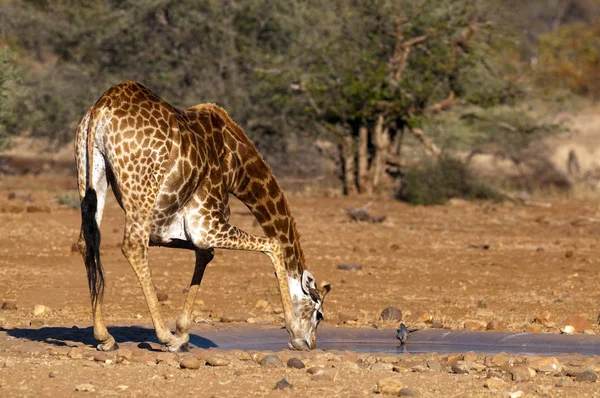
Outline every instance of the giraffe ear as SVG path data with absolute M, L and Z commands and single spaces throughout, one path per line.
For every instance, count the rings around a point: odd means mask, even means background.
M 310 294 L 311 290 L 315 290 L 316 288 L 315 280 L 313 276 L 309 271 L 305 270 L 304 270 L 302 275 L 302 279 L 301 283 L 303 292 L 308 295 Z

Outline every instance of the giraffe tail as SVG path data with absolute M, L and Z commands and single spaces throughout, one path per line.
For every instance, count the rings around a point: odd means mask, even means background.
M 98 206 L 97 194 L 92 184 L 93 156 L 93 137 L 95 129 L 91 119 L 86 127 L 87 149 L 87 161 L 88 179 L 86 192 L 81 202 L 82 228 L 83 237 L 86 245 L 86 250 L 84 262 L 85 264 L 92 304 L 95 305 L 102 297 L 104 293 L 104 275 L 102 266 L 100 260 L 100 232 L 96 217 Z

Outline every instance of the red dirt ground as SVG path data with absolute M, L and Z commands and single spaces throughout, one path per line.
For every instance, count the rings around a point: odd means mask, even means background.
M 499 321 L 498 330 L 525 331 L 544 310 L 550 314 L 550 322 L 541 327 L 540 333 L 558 333 L 568 317 L 582 314 L 589 323 L 586 333 L 600 334 L 597 318 L 600 307 L 600 244 L 600 201 L 550 200 L 551 207 L 454 201 L 448 206 L 416 207 L 393 201 L 374 202 L 368 211 L 388 216 L 384 224 L 351 223 L 341 209 L 365 205 L 361 199 L 290 197 L 309 267 L 320 283 L 332 283 L 332 290 L 324 306 L 327 326 L 394 327 L 399 323 L 379 320 L 382 309 L 392 304 L 401 309 L 409 326 L 463 329 L 465 320 Z M 0 310 L 0 396 L 74 396 L 91 393 L 75 391 L 77 385 L 90 382 L 98 395 L 141 396 L 199 395 L 204 396 L 307 396 L 311 395 L 360 396 L 376 394 L 378 380 L 393 377 L 422 396 L 507 396 L 509 392 L 523 391 L 524 396 L 598 396 L 598 383 L 577 381 L 571 386 L 557 387 L 556 383 L 585 368 L 600 371 L 600 359 L 575 356 L 558 357 L 565 370 L 548 374 L 539 371 L 532 380 L 519 383 L 510 380 L 507 366 L 513 363 L 532 363 L 536 357 L 510 355 L 509 364 L 495 367 L 485 355 L 469 355 L 464 359 L 485 364 L 487 369 L 466 374 L 452 374 L 451 364 L 462 357 L 435 354 L 391 356 L 317 351 L 296 355 L 309 364 L 326 366 L 330 379 L 316 380 L 304 369 L 264 368 L 242 352 L 220 352 L 232 362 L 226 367 L 203 366 L 198 370 L 179 369 L 178 357 L 138 347 L 132 341 L 121 344 L 134 354 L 124 361 L 95 361 L 91 338 L 77 331 L 69 345 L 84 348 L 83 360 L 68 357 L 68 347 L 26 331 L 47 327 L 63 331 L 75 325 L 88 326 L 91 319 L 85 272 L 79 253 L 71 250 L 79 231 L 79 211 L 59 204 L 56 197 L 69 198 L 74 194 L 74 177 L 6 177 L 0 180 L 0 302 L 16 303 L 17 310 Z M 258 253 L 219 251 L 205 274 L 196 308 L 197 320 L 216 326 L 225 313 L 248 312 L 260 327 L 282 326 L 278 289 L 268 257 Z M 120 251 L 123 215 L 111 196 L 102 225 L 102 256 L 107 279 L 105 313 L 108 326 L 151 325 L 143 296 L 134 275 Z M 150 248 L 150 262 L 157 290 L 169 295 L 162 312 L 172 327 L 193 270 L 193 254 L 179 249 Z M 257 224 L 242 204 L 234 203 L 232 221 L 247 232 L 261 233 Z M 498 389 L 483 387 L 489 374 L 501 377 L 507 383 Z M 397 372 L 371 369 L 373 361 L 395 364 Z M 52 311 L 36 319 L 31 312 L 36 304 L 47 305 Z M 286 378 L 294 387 L 281 391 L 272 389 L 280 378 Z M 336 266 L 346 263 L 362 265 L 362 271 L 339 271 Z M 426 311 L 435 322 L 418 323 L 415 314 Z M 440 361 L 442 371 L 428 370 L 426 360 Z M 284 359 L 297 354 L 286 349 L 278 354 Z M 191 353 L 202 357 L 209 354 L 196 348 Z M 267 308 L 256 308 L 260 300 L 267 300 Z

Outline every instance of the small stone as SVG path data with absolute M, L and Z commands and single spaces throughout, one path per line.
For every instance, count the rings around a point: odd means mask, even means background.
M 578 382 L 596 382 L 598 379 L 598 375 L 595 371 L 588 369 L 581 372 L 575 377 L 575 381 Z
M 400 373 L 408 373 L 409 371 L 410 370 L 406 368 L 401 366 L 395 365 L 397 366 L 393 366 L 393 372 Z
M 571 378 L 567 377 L 563 377 L 559 379 L 556 384 L 557 387 L 567 387 L 572 386 L 574 385 L 574 381 Z
M 439 361 L 435 360 L 428 360 L 427 363 L 427 365 L 431 370 L 436 371 L 442 371 L 443 369 L 442 365 Z
M 269 302 L 265 299 L 259 299 L 255 305 L 255 309 L 265 309 L 269 307 Z
M 573 326 L 567 325 L 560 329 L 560 332 L 564 334 L 573 334 L 575 332 L 575 328 Z
M 131 350 L 127 349 L 118 349 L 116 355 L 117 353 L 117 358 L 128 360 L 131 360 L 133 356 L 133 354 Z
M 477 308 L 483 309 L 487 308 L 487 305 L 484 300 L 480 299 L 481 300 L 478 300 L 477 304 Z
M 471 370 L 471 362 L 467 361 L 460 361 L 460 360 L 451 365 L 451 369 L 453 373 L 460 374 L 468 374 Z
M 94 354 L 94 361 L 99 362 L 106 362 L 110 360 L 111 360 L 111 358 L 108 353 L 103 352 L 99 352 Z
M 562 366 L 556 357 L 546 357 L 529 363 L 530 367 L 539 372 L 548 373 L 557 373 L 562 371 Z
M 212 366 L 220 367 L 221 366 L 228 366 L 231 362 L 226 358 L 220 355 L 214 354 L 215 355 L 210 355 L 205 358 L 206 364 Z
M 416 365 L 415 365 L 410 368 L 412 372 L 422 373 L 430 371 L 429 370 L 429 369 L 426 365 L 420 364 Z
M 276 355 L 272 354 L 273 355 L 268 355 L 261 359 L 260 364 L 261 366 L 268 367 L 279 367 L 283 366 L 283 363 L 280 358 Z
M 377 386 L 377 391 L 381 394 L 394 395 L 398 395 L 399 393 L 404 387 L 402 380 L 396 377 L 392 377 L 384 379 L 378 381 Z
M 551 314 L 549 311 L 545 310 L 538 313 L 535 317 L 534 322 L 538 323 L 546 327 L 550 328 L 555 326 L 554 322 L 552 322 L 551 318 Z
M 16 302 L 12 302 L 12 301 L 10 302 L 3 302 L 2 307 L 3 310 L 16 310 L 17 308 L 17 306 Z
M 393 306 L 390 306 L 385 308 L 382 312 L 380 316 L 381 320 L 388 321 L 398 321 L 402 320 L 402 312 L 398 308 Z
M 491 390 L 501 390 L 505 389 L 508 385 L 505 381 L 499 378 L 493 377 L 489 379 L 487 379 L 484 383 L 484 387 L 485 387 Z
M 339 264 L 337 268 L 338 270 L 353 271 L 358 271 L 362 270 L 362 266 L 355 264 Z
M 273 389 L 276 390 L 283 390 L 287 388 L 292 388 L 293 386 L 284 378 L 282 378 L 282 379 L 278 381 Z
M 568 258 L 572 258 L 574 255 L 574 251 L 572 250 L 567 250 L 565 253 L 565 257 Z
M 34 327 L 41 327 L 47 325 L 47 324 L 46 320 L 38 318 L 35 318 L 30 321 L 30 325 Z
M 478 331 L 482 331 L 486 330 L 486 324 L 480 321 L 474 320 L 466 320 L 463 325 L 463 326 L 465 330 Z
M 393 370 L 393 366 L 392 364 L 384 363 L 377 362 L 377 363 L 372 364 L 370 368 L 373 371 L 381 371 L 390 372 Z
M 254 315 L 248 313 L 242 312 L 232 312 L 234 313 L 229 313 L 222 316 L 221 318 L 221 322 L 225 323 L 240 322 L 247 322 L 248 319 L 254 317 Z
M 568 318 L 565 322 L 565 329 L 570 325 L 573 329 L 572 333 L 581 333 L 586 330 L 591 329 L 591 325 L 587 317 L 580 315 L 576 315 Z M 569 332 L 564 332 L 567 333 Z
M 182 369 L 187 369 L 194 370 L 199 369 L 201 364 L 199 360 L 194 357 L 190 356 L 185 358 L 181 360 L 179 364 Z
M 307 373 L 313 375 L 320 374 L 324 372 L 324 368 L 321 366 L 314 366 L 307 369 Z
M 156 295 L 159 302 L 165 302 L 169 300 L 168 294 L 162 292 L 158 292 Z
M 500 320 L 496 318 L 494 318 L 488 322 L 486 326 L 486 330 L 495 331 L 504 329 L 504 323 Z
M 530 323 L 525 326 L 525 332 L 532 333 L 539 333 L 542 331 L 542 327 L 540 324 L 534 323 Z
M 478 359 L 478 355 L 474 352 L 473 351 L 469 351 L 463 355 L 463 360 L 466 361 L 472 362 L 477 360 Z
M 167 365 L 171 364 L 176 365 L 178 361 L 176 354 L 169 352 L 160 352 L 156 357 L 155 362 L 158 364 L 167 364 Z
M 517 366 L 509 367 L 508 371 L 511 375 L 513 381 L 520 382 L 527 381 L 533 378 L 536 374 L 535 370 L 523 365 L 519 365 Z
M 423 311 L 417 311 L 409 316 L 406 320 L 407 323 L 416 323 L 420 322 L 427 323 L 431 323 L 433 318 L 433 317 L 430 313 Z
M 419 394 L 416 390 L 408 388 L 401 388 L 398 394 L 399 396 L 418 397 L 419 395 Z
M 57 376 L 58 372 L 56 371 L 52 371 L 54 370 L 50 371 L 48 375 L 50 379 L 51 378 L 55 378 Z
M 82 359 L 83 357 L 83 350 L 82 348 L 74 347 L 72 348 L 71 348 L 67 354 L 68 357 L 72 359 Z
M 287 361 L 287 367 L 290 368 L 301 369 L 305 368 L 305 365 L 300 359 L 293 357 Z
M 80 384 L 76 386 L 75 387 L 74 391 L 87 392 L 95 392 L 95 387 L 91 384 Z

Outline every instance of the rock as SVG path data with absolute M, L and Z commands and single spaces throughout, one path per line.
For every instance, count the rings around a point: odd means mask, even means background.
M 234 313 L 229 313 L 222 316 L 221 318 L 221 322 L 225 323 L 238 322 L 247 322 L 248 319 L 254 317 L 254 315 L 248 313 L 242 312 L 232 312 Z
M 398 394 L 400 396 L 419 397 L 419 394 L 416 390 L 408 388 L 401 388 Z
M 255 305 L 255 309 L 267 309 L 269 306 L 269 302 L 265 299 L 259 299 Z
M 529 363 L 530 367 L 539 372 L 548 373 L 557 373 L 562 371 L 562 366 L 556 357 L 545 357 Z
M 97 362 L 102 362 L 106 363 L 106 362 L 111 360 L 111 356 L 105 352 L 97 352 L 96 354 L 95 352 L 93 359 Z
M 544 326 L 545 327 L 551 328 L 555 326 L 555 324 L 551 319 L 551 314 L 549 311 L 545 310 L 537 314 L 534 319 L 534 322 L 538 323 Z
M 567 387 L 572 386 L 575 384 L 573 380 L 571 378 L 567 377 L 562 377 L 556 382 L 556 386 L 559 387 Z
M 47 306 L 39 304 L 37 306 L 36 304 L 33 310 L 33 315 L 36 317 L 40 317 L 48 315 L 51 311 L 51 309 Z
M 494 331 L 496 330 L 500 330 L 504 329 L 504 323 L 500 320 L 496 318 L 494 318 L 488 322 L 486 326 L 486 330 Z
M 472 351 L 470 351 L 464 354 L 462 359 L 465 361 L 475 362 L 478 358 L 478 355 L 474 352 Z
M 282 378 L 282 379 L 278 381 L 273 389 L 276 390 L 283 390 L 287 388 L 292 388 L 293 386 L 284 378 Z
M 16 302 L 12 302 L 12 301 L 10 302 L 3 302 L 2 307 L 3 310 L 16 310 L 17 308 L 17 306 Z
M 381 320 L 388 321 L 398 321 L 402 320 L 402 313 L 398 308 L 393 306 L 390 306 L 385 308 L 382 312 L 380 316 Z
M 475 362 L 469 361 L 456 361 L 451 367 L 452 372 L 458 374 L 464 374 L 483 371 L 486 367 L 483 365 Z
M 423 311 L 418 311 L 414 313 L 407 317 L 406 322 L 407 323 L 416 323 L 420 322 L 427 323 L 431 323 L 433 318 L 433 317 L 430 313 Z
M 179 363 L 178 358 L 175 353 L 167 352 L 160 352 L 156 357 L 155 362 L 158 364 L 174 365 L 175 366 Z
M 428 372 L 429 370 L 429 369 L 426 365 L 420 364 L 410 367 L 412 368 L 409 369 L 413 372 L 421 373 Z
M 532 333 L 539 333 L 542 331 L 542 327 L 540 324 L 534 323 L 530 323 L 525 326 L 525 332 Z
M 314 366 L 307 369 L 307 373 L 313 375 L 319 374 L 324 372 L 324 368 L 321 366 Z
M 581 333 L 586 330 L 591 329 L 591 325 L 587 317 L 580 315 L 577 315 L 567 318 L 564 329 L 570 326 L 573 328 L 573 333 Z M 567 333 L 569 332 L 564 332 Z
M 162 292 L 158 292 L 156 295 L 159 302 L 165 302 L 169 300 L 168 294 Z
M 378 362 L 371 365 L 370 369 L 373 371 L 382 371 L 391 372 L 393 369 L 393 364 L 383 363 Z
M 230 364 L 230 360 L 220 355 L 216 354 L 212 354 L 205 357 L 206 364 L 210 366 L 217 366 L 215 367 L 223 366 L 227 366 Z
M 74 347 L 68 351 L 67 356 L 72 359 L 82 359 L 83 357 L 83 350 L 82 348 Z
M 85 392 L 95 392 L 95 387 L 91 384 L 78 384 L 80 385 L 76 385 L 74 390 L 76 391 Z
M 495 365 L 496 366 L 502 366 L 508 363 L 508 359 L 504 353 L 499 353 L 494 355 L 493 355 L 490 360 L 491 364 Z
M 199 369 L 201 364 L 199 360 L 192 356 L 190 356 L 181 360 L 179 364 L 182 369 L 187 369 L 194 370 Z
M 598 379 L 598 375 L 595 371 L 588 369 L 581 372 L 575 377 L 575 381 L 578 382 L 596 382 Z
M 55 378 L 57 376 L 58 372 L 57 371 L 53 371 L 53 370 L 49 372 L 48 377 L 51 378 Z
M 493 377 L 489 379 L 487 379 L 484 383 L 484 387 L 485 387 L 491 390 L 501 390 L 505 389 L 508 385 L 505 381 L 499 378 Z
M 393 365 L 393 372 L 400 373 L 408 373 L 409 371 L 410 370 L 402 366 L 395 365 L 394 367 Z
M 575 333 L 575 330 L 573 326 L 568 325 L 561 328 L 560 327 L 560 332 L 564 334 L 571 334 Z
M 427 365 L 431 370 L 436 371 L 441 371 L 443 370 L 443 366 L 442 365 L 439 361 L 435 360 L 428 360 L 427 363 Z
M 118 359 L 131 360 L 133 356 L 133 354 L 131 350 L 127 349 L 118 349 L 116 353 Z
M 396 377 L 387 378 L 379 380 L 377 384 L 378 388 L 377 389 L 380 394 L 394 395 L 398 395 L 399 393 L 404 387 L 402 380 Z
M 30 321 L 30 325 L 34 327 L 41 327 L 47 325 L 47 324 L 46 320 L 38 318 L 35 318 Z
M 338 270 L 353 271 L 358 271 L 362 270 L 362 266 L 355 264 L 339 264 L 337 268 Z
M 513 392 L 509 392 L 508 394 L 509 398 L 519 398 L 523 396 L 524 394 L 522 390 L 520 390 Z
M 516 365 L 518 366 L 513 366 L 508 369 L 508 371 L 511 375 L 513 381 L 520 382 L 527 381 L 533 378 L 536 374 L 535 370 L 523 365 Z
M 287 366 L 288 368 L 301 369 L 305 368 L 305 365 L 300 359 L 293 357 L 287 361 Z
M 483 322 L 475 320 L 466 320 L 463 325 L 464 330 L 478 331 L 482 331 L 486 330 L 486 324 Z
M 261 359 L 260 364 L 261 366 L 268 367 L 279 367 L 283 366 L 283 363 L 280 358 L 276 355 L 272 354 L 273 355 L 268 355 Z

